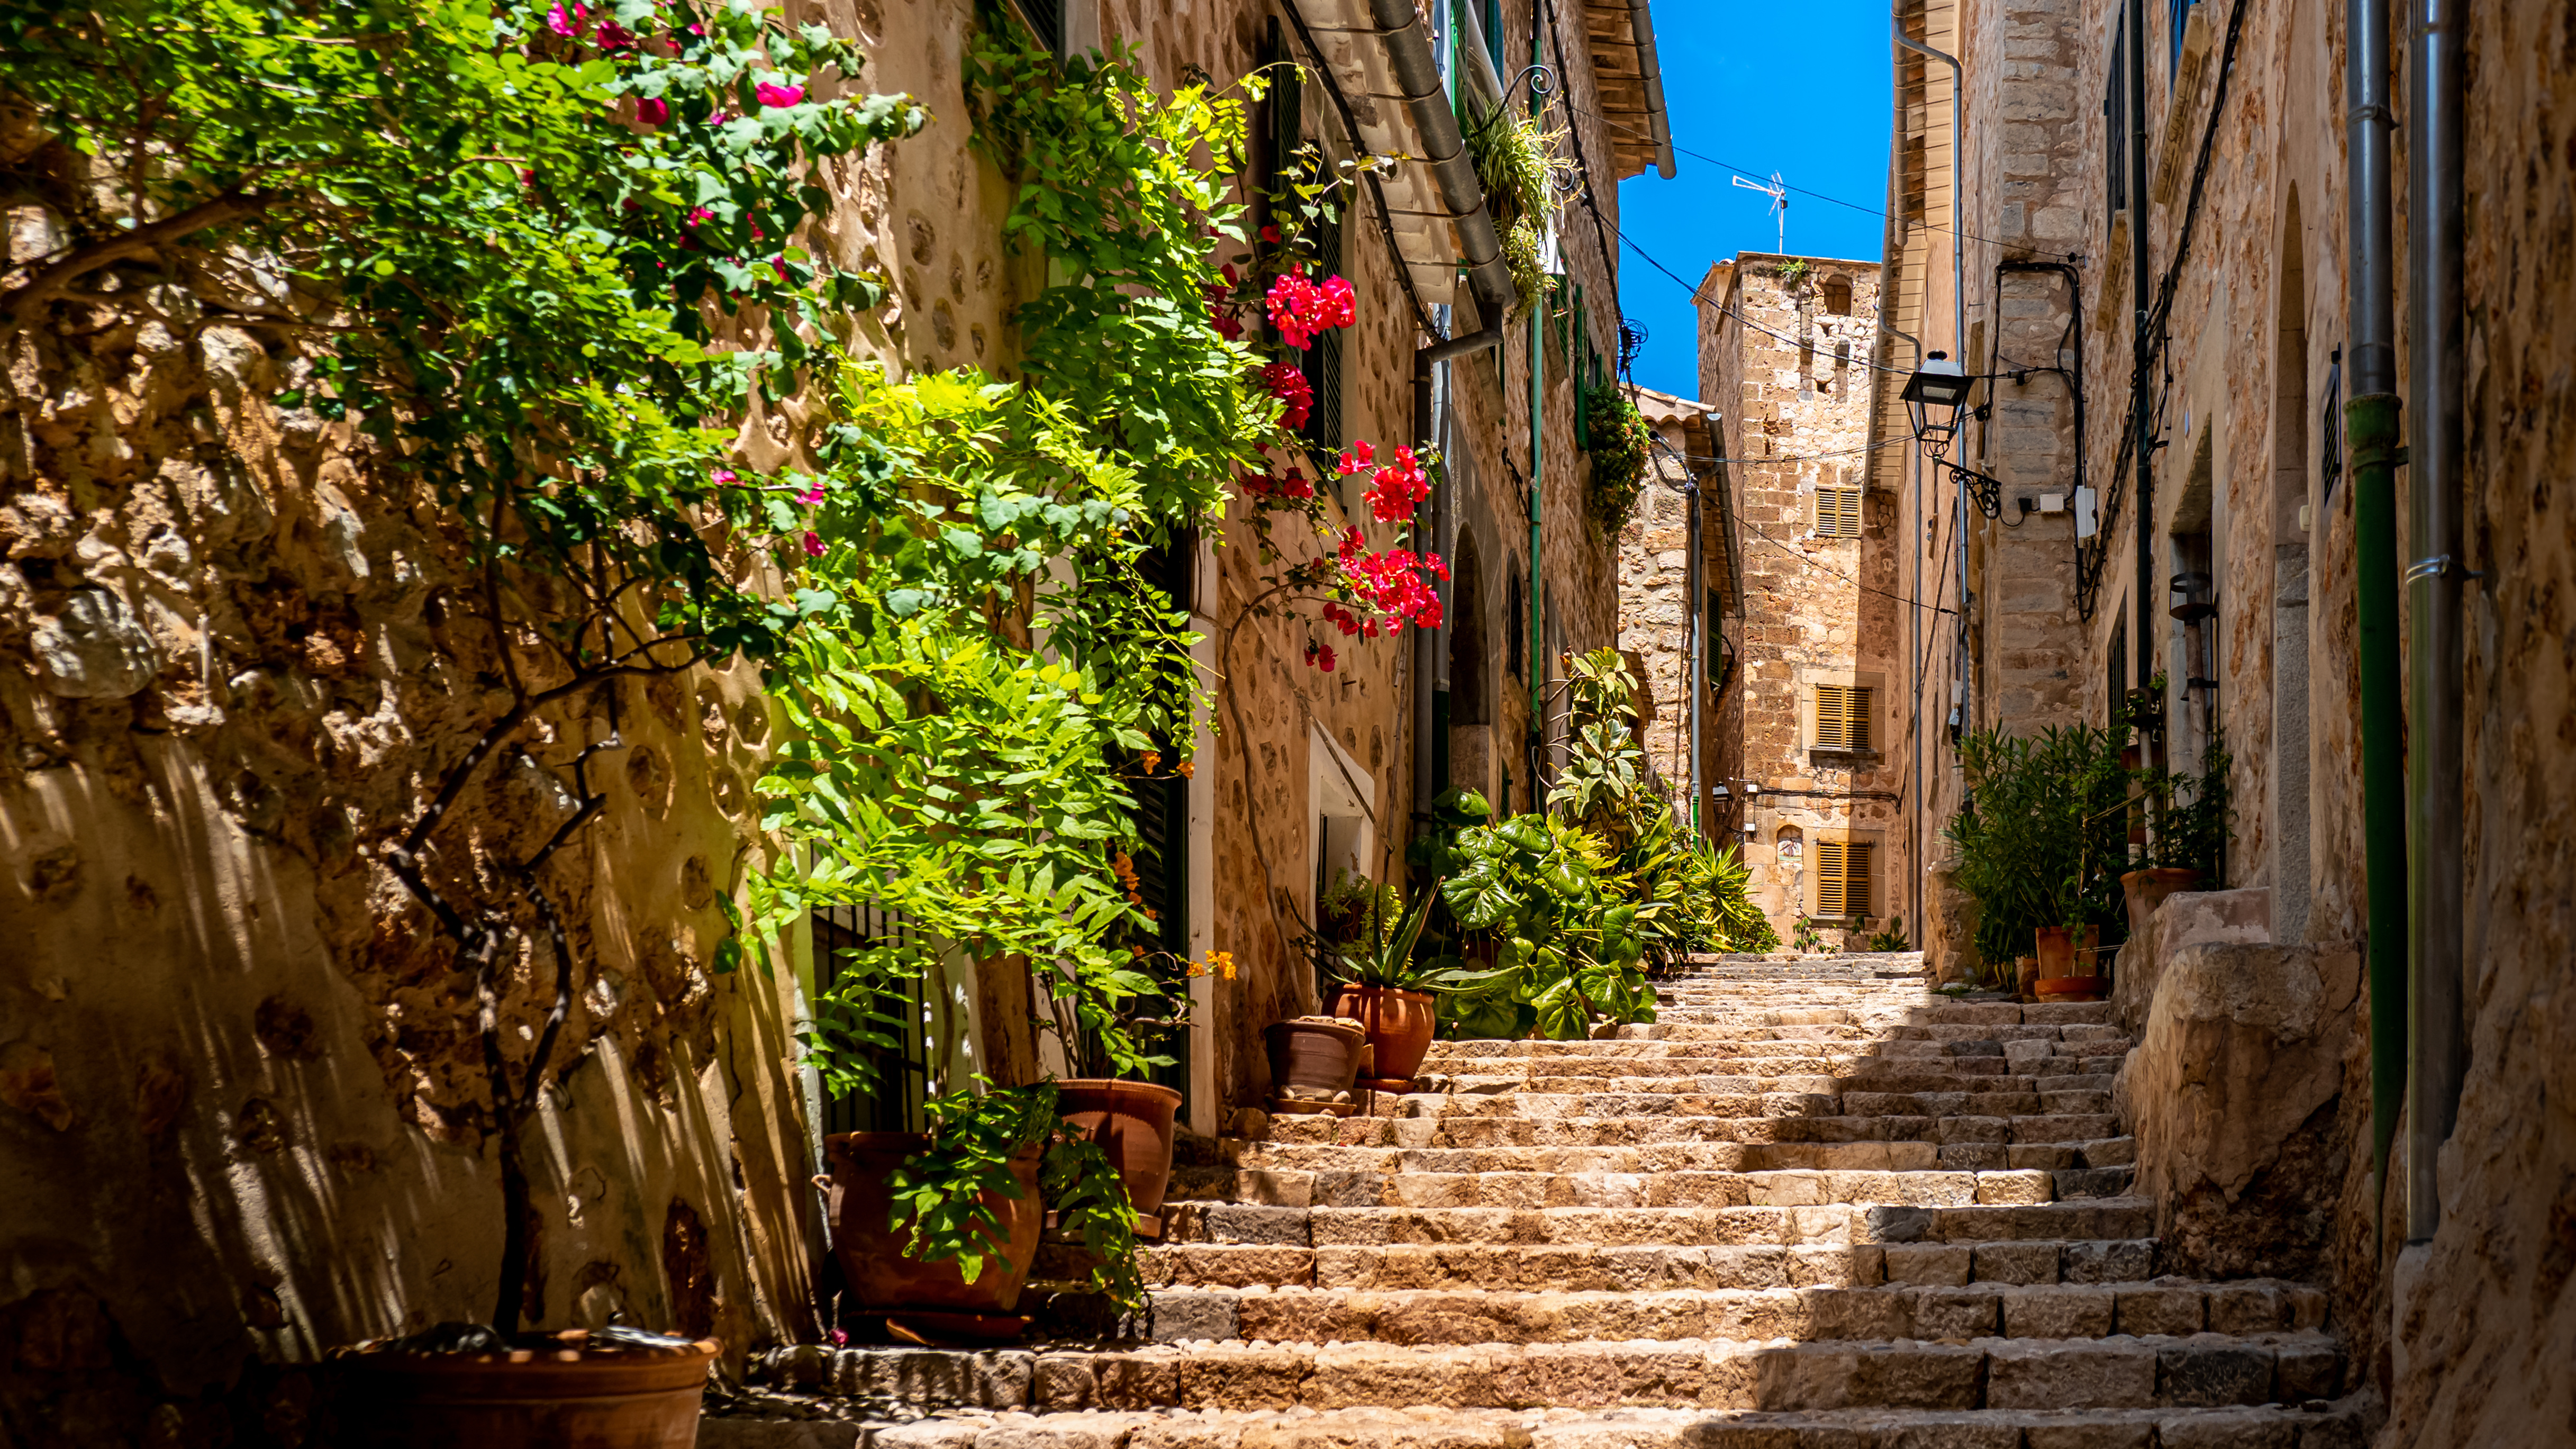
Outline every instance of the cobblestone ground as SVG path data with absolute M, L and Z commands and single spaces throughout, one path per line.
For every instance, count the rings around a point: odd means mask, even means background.
M 1372 1445 L 1509 1449 L 2329 1449 L 2364 1442 L 2319 1286 L 2267 1280 L 2215 1282 L 2160 1276 L 2151 1203 L 2128 1195 L 2134 1143 L 2112 1111 L 2112 1081 L 2129 1047 L 2102 1006 L 1952 1000 L 1927 992 L 1912 954 L 1800 958 L 1703 957 L 1665 988 L 1661 1021 L 1590 1042 L 1440 1042 L 1414 1095 L 1382 1100 L 1371 1117 L 1276 1119 L 1268 1141 L 1222 1141 L 1215 1162 L 1178 1169 L 1164 1244 L 1148 1251 L 1153 1307 L 1130 1338 L 1058 1336 L 1009 1351 L 787 1348 L 763 1360 L 755 1393 L 705 1422 L 703 1449 L 905 1446 L 919 1449 L 1266 1449 Z

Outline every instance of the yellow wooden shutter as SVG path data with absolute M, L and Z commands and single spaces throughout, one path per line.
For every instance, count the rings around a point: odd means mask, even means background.
M 1824 917 L 1837 917 L 1845 915 L 1847 854 L 1845 842 L 1821 840 L 1814 843 L 1817 877 L 1817 915 Z
M 1855 687 L 1845 691 L 1848 726 L 1848 746 L 1856 750 L 1872 749 L 1871 719 L 1874 690 L 1866 687 Z
M 1838 489 L 1840 497 L 1840 536 L 1855 539 L 1862 535 L 1861 518 L 1862 491 L 1858 489 Z
M 1816 711 L 1816 745 L 1823 748 L 1850 749 L 1853 721 L 1851 697 L 1854 691 L 1846 686 L 1820 684 L 1815 687 Z
M 1820 487 L 1815 494 L 1815 532 L 1822 536 L 1841 538 L 1856 538 L 1860 536 L 1861 489 Z
M 1871 879 L 1874 850 L 1874 843 L 1853 842 L 1844 847 L 1845 862 L 1843 894 L 1844 915 L 1864 918 L 1871 913 Z

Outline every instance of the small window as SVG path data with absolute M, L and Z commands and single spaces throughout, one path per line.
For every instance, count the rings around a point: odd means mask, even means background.
M 1849 278 L 1837 275 L 1826 278 L 1822 288 L 1825 310 L 1829 315 L 1848 316 L 1852 312 L 1852 285 Z
M 1872 687 L 1819 684 L 1815 687 L 1817 748 L 1861 751 L 1871 749 Z
M 1822 537 L 1856 539 L 1861 536 L 1861 506 L 1862 490 L 1854 488 L 1819 487 L 1816 491 L 1814 532 Z
M 1819 840 L 1814 845 L 1814 873 L 1817 916 L 1832 918 L 1856 918 L 1871 915 L 1871 875 L 1875 845 L 1871 842 Z

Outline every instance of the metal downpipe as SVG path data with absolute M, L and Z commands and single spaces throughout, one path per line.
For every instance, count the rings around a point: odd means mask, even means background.
M 2467 1054 L 2463 1034 L 2463 599 L 2466 575 L 2460 499 L 2464 435 L 2462 364 L 2464 347 L 2463 0 L 2413 0 L 2416 21 L 2409 77 L 2409 277 L 2414 437 L 2409 447 L 2412 562 L 2404 574 L 2409 619 L 2408 904 L 2410 984 L 2407 1095 L 2407 1238 L 2412 1243 L 2432 1238 L 2441 1221 L 2437 1155 L 2456 1118 Z
M 2383 1189 L 2405 1084 L 2408 1029 L 2406 858 L 2394 484 L 2401 406 L 2395 390 L 2389 105 L 2388 0 L 2348 0 L 2346 49 L 2350 352 L 2355 376 L 2345 420 L 2354 491 L 2355 556 L 2361 687 L 2374 1171 Z
M 2155 515 L 2153 412 L 2149 391 L 2153 342 L 2148 332 L 2154 300 L 2150 294 L 2150 220 L 2145 65 L 2145 9 L 2143 0 L 2125 0 L 2127 112 L 2130 129 L 2128 202 L 2133 221 L 2130 231 L 2133 308 L 2132 430 L 2137 499 L 2133 517 L 2135 565 L 2133 616 L 2136 687 L 2146 689 L 2155 677 L 2156 606 L 2165 591 L 2157 587 L 2153 535 Z M 2157 741 L 2146 731 L 2137 740 L 2142 764 L 2158 764 Z

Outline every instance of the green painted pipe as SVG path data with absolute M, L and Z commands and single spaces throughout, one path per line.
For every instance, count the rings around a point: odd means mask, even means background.
M 2401 649 L 2394 470 L 2399 460 L 2400 399 L 2390 392 L 2352 398 L 2345 410 L 2353 478 L 2365 825 L 2373 1161 L 2378 1180 L 2384 1182 L 2407 1076 L 2408 1012 L 2408 929 L 2404 715 L 2401 704 Z
M 1532 309 L 1530 322 L 1529 409 L 1531 464 L 1529 503 L 1529 629 L 1528 654 L 1532 740 L 1544 741 L 1543 716 L 1546 669 L 1543 653 L 1542 557 L 1544 330 L 1552 287 L 1544 289 L 1540 303 Z M 1532 800 L 1541 798 L 1539 768 L 1533 751 Z

